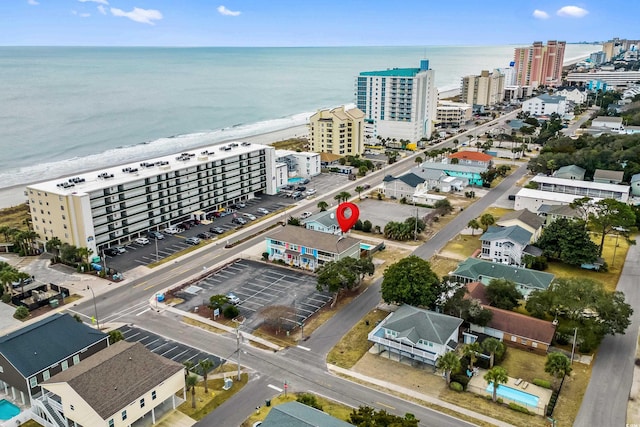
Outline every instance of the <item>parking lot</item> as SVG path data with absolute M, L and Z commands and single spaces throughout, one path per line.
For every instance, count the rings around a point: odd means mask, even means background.
M 431 211 L 431 209 L 420 207 L 415 207 L 409 204 L 401 204 L 396 201 L 381 201 L 370 199 L 364 199 L 358 204 L 360 212 L 359 218 L 363 221 L 368 220 L 375 226 L 378 225 L 383 230 L 386 224 L 391 221 L 398 222 L 404 222 L 407 218 L 416 216 L 416 211 L 419 218 L 423 217 Z M 375 192 L 371 194 L 374 198 Z
M 211 354 L 180 343 L 167 339 L 155 334 L 139 328 L 128 326 L 124 326 L 119 329 L 127 342 L 139 342 L 152 352 L 179 363 L 192 362 L 195 366 L 201 360 L 208 359 L 213 362 L 212 371 L 225 361 L 216 356 Z
M 177 308 L 186 311 L 193 311 L 197 307 L 203 304 L 207 304 L 211 295 L 225 295 L 229 292 L 233 292 L 240 300 L 238 307 L 240 314 L 246 318 L 243 327 L 249 330 L 254 330 L 262 324 L 263 318 L 260 312 L 267 306 L 280 306 L 291 307 L 292 318 L 285 320 L 295 325 L 304 322 L 333 298 L 330 293 L 317 291 L 316 287 L 317 281 L 315 277 L 310 275 L 274 265 L 247 260 L 239 260 L 222 268 L 203 280 L 183 290 L 176 295 L 185 300 Z

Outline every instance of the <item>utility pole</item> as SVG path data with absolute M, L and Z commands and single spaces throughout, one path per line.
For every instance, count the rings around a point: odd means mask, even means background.
M 241 326 L 243 322 L 239 320 L 235 319 L 234 320 L 237 325 L 236 329 L 237 351 L 237 380 L 240 381 L 241 379 L 241 367 L 240 360 L 241 346 L 240 348 L 241 340 L 242 336 L 240 332 L 240 326 Z
M 96 327 L 98 330 L 100 329 L 96 302 L 95 297 L 95 295 L 93 290 L 91 287 L 87 286 L 87 290 L 90 290 L 92 294 L 93 299 L 94 311 L 95 315 Z
M 158 241 L 157 237 L 154 239 L 155 243 L 156 260 L 157 263 L 159 261 L 158 246 Z
M 575 348 L 577 336 L 577 328 L 574 328 L 574 335 L 572 348 L 571 359 L 571 364 L 573 364 L 574 355 L 575 351 Z
M 417 241 L 417 232 L 418 214 L 418 208 L 416 205 L 415 199 L 414 201 L 414 208 L 416 208 L 416 214 L 414 226 L 414 241 Z

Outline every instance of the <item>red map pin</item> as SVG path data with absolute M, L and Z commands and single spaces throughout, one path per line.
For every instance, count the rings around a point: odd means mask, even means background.
M 359 217 L 359 211 L 358 207 L 354 203 L 348 202 L 344 202 L 339 204 L 336 211 L 336 215 L 338 223 L 343 233 L 348 231 L 354 226 L 357 221 Z M 349 212 L 347 217 L 347 211 Z

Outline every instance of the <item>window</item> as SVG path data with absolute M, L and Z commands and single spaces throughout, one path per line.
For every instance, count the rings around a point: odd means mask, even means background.
M 537 348 L 538 346 L 538 344 L 537 343 L 532 341 L 531 345 L 533 348 Z
M 127 419 L 127 411 L 125 410 L 121 412 L 122 419 L 123 421 Z
M 73 364 L 75 365 L 79 363 L 80 363 L 80 359 L 79 355 L 74 355 L 73 358 Z
M 4 367 L 0 366 L 0 373 L 1 373 L 5 372 L 3 370 L 3 368 Z
M 517 337 L 513 336 L 511 336 L 511 341 L 513 342 L 517 342 Z
M 114 427 L 114 420 L 112 419 L 110 419 L 108 423 L 108 427 Z
M 45 381 L 49 379 L 50 377 L 50 372 L 48 369 L 43 372 L 43 380 Z
M 66 360 L 61 363 L 61 367 L 63 371 L 67 369 L 68 369 L 68 360 L 67 362 Z
M 157 394 L 155 390 L 153 392 L 152 390 L 151 397 L 152 395 L 152 400 L 155 400 L 157 396 Z
M 140 407 L 143 408 L 144 408 L 145 404 L 145 399 L 143 398 L 141 399 L 140 400 Z
M 29 380 L 30 387 L 33 388 L 37 386 L 38 384 L 37 378 L 34 376 L 35 377 L 31 377 Z
M 70 406 L 70 410 L 74 411 L 72 410 L 74 410 L 74 406 L 72 403 Z

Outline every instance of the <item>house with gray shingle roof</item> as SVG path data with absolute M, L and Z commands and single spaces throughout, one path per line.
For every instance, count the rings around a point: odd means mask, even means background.
M 179 402 L 175 394 L 182 390 L 185 394 L 185 378 L 183 365 L 152 352 L 145 348 L 144 344 L 120 341 L 88 358 L 82 363 L 56 375 L 42 384 L 42 388 L 47 392 L 36 404 L 34 409 L 41 417 L 47 415 L 68 420 L 68 425 L 99 426 L 127 426 L 136 425 L 136 421 L 145 416 L 149 416 L 153 424 L 160 415 L 158 407 L 162 405 L 175 408 Z
M 280 405 L 274 406 L 260 426 L 263 427 L 316 427 L 320 426 L 325 427 L 351 427 L 353 425 L 331 416 L 324 412 L 296 401 L 292 401 Z
M 48 379 L 56 374 L 80 363 L 85 359 L 102 350 L 108 346 L 108 335 L 85 324 L 77 321 L 69 315 L 57 313 L 0 337 L 0 385 L 7 394 L 26 405 L 30 403 L 33 397 L 40 393 L 40 383 Z
M 481 258 L 504 264 L 521 266 L 525 264 L 523 258 L 526 254 L 537 256 L 541 254 L 540 250 L 530 245 L 532 241 L 533 233 L 518 225 L 504 226 L 490 226 L 484 234 L 480 238 L 482 245 Z
M 369 333 L 368 340 L 374 343 L 379 354 L 386 351 L 399 355 L 400 359 L 404 357 L 427 364 L 434 365 L 438 357 L 446 352 L 455 350 L 458 344 L 459 328 L 462 323 L 462 319 L 418 308 L 408 305 L 403 305 L 388 316 Z
M 382 187 L 382 192 L 388 197 L 394 197 L 399 199 L 404 198 L 410 199 L 414 194 L 418 185 L 424 183 L 424 179 L 413 173 L 409 173 L 398 177 L 394 177 L 388 174 L 383 180 Z
M 341 231 L 335 215 L 335 211 L 323 211 L 311 216 L 304 221 L 305 228 L 309 230 L 332 234 L 337 234 Z
M 492 279 L 501 278 L 513 281 L 525 298 L 534 290 L 546 290 L 553 280 L 555 275 L 548 273 L 515 266 L 511 266 L 475 258 L 469 258 L 459 264 L 456 270 L 450 274 L 453 279 L 461 283 L 480 282 L 487 286 Z
M 576 165 L 569 165 L 561 167 L 553 173 L 554 177 L 569 179 L 580 180 L 580 181 L 584 180 L 584 175 L 585 177 L 586 170 Z
M 624 171 L 614 171 L 610 170 L 596 169 L 594 175 L 593 181 L 595 182 L 609 184 L 618 184 L 622 182 L 624 177 Z
M 518 225 L 533 234 L 529 242 L 533 242 L 537 241 L 541 233 L 544 223 L 544 219 L 525 208 L 521 210 L 508 212 L 501 217 L 496 221 L 496 225 L 506 227 L 514 225 Z

